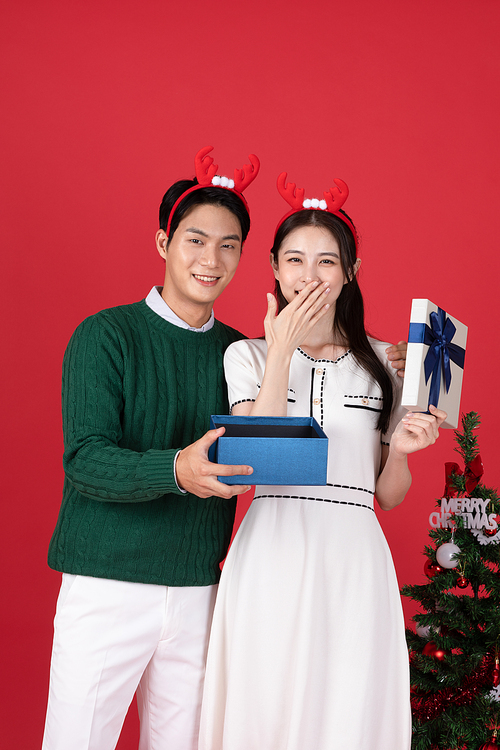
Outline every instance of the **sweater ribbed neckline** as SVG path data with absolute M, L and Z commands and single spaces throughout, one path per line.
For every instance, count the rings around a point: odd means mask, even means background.
M 139 302 L 140 310 L 149 324 L 161 332 L 168 334 L 169 337 L 185 343 L 197 345 L 211 344 L 220 339 L 220 327 L 222 324 L 216 319 L 212 328 L 208 331 L 202 332 L 181 328 L 161 317 L 148 306 L 144 299 Z

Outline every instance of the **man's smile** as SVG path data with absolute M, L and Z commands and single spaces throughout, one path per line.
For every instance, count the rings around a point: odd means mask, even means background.
M 212 285 L 216 283 L 219 279 L 219 277 L 213 276 L 209 276 L 197 274 L 193 274 L 194 278 L 201 283 L 205 285 Z

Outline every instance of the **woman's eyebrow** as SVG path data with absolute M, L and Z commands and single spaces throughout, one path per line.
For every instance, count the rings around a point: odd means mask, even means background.
M 333 251 L 324 251 L 317 254 L 321 257 L 324 256 L 331 256 L 340 259 L 339 255 Z M 289 249 L 283 252 L 284 255 L 289 254 L 295 254 L 304 255 L 304 252 L 300 250 L 293 249 Z

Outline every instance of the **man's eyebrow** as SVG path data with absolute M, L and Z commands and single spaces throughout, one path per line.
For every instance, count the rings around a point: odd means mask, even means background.
M 189 227 L 184 230 L 188 233 L 193 233 L 198 234 L 204 237 L 208 238 L 209 236 L 207 233 L 200 229 L 195 227 Z M 236 234 L 227 235 L 222 237 L 222 241 L 231 240 L 241 242 L 241 237 Z
M 205 237 L 206 237 L 210 236 L 202 230 L 195 227 L 190 227 L 185 229 L 186 232 L 199 234 Z

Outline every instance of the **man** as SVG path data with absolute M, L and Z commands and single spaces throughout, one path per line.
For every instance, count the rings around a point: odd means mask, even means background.
M 212 304 L 234 276 L 249 228 L 248 206 L 239 191 L 213 186 L 203 178 L 208 160 L 204 149 L 199 181 L 179 181 L 166 193 L 161 206 L 156 245 L 166 264 L 163 290 L 154 289 L 142 302 L 103 311 L 83 322 L 72 337 L 65 356 L 63 370 L 63 405 L 65 489 L 59 518 L 50 547 L 48 564 L 64 573 L 56 617 L 47 721 L 43 747 L 48 749 L 114 748 L 136 688 L 141 722 L 141 748 L 195 748 L 207 641 L 216 586 L 231 534 L 236 496 L 250 487 L 229 487 L 217 481 L 217 475 L 251 474 L 251 467 L 212 465 L 207 458 L 208 447 L 224 430 L 205 433 L 209 414 L 228 411 L 222 364 L 224 349 L 243 335 L 213 319 Z
M 243 335 L 213 319 L 213 303 L 234 276 L 249 228 L 249 212 L 241 191 L 258 172 L 258 161 L 253 157 L 234 188 L 212 186 L 214 168 L 205 148 L 197 155 L 197 181 L 178 181 L 166 192 L 160 208 L 160 227 L 155 245 L 165 262 L 164 288 L 153 288 L 145 301 L 102 311 L 84 321 L 75 332 L 66 351 L 63 368 L 63 409 L 65 482 L 60 516 L 49 549 L 49 566 L 64 573 L 57 607 L 44 750 L 111 750 L 116 745 L 127 710 L 136 691 L 141 725 L 140 750 L 195 750 L 208 637 L 221 560 L 225 557 L 234 519 L 235 495 L 245 493 L 250 486 L 228 486 L 216 480 L 218 475 L 252 474 L 251 466 L 219 466 L 208 461 L 207 451 L 224 429 L 205 432 L 210 414 L 228 412 L 222 362 L 225 348 Z

